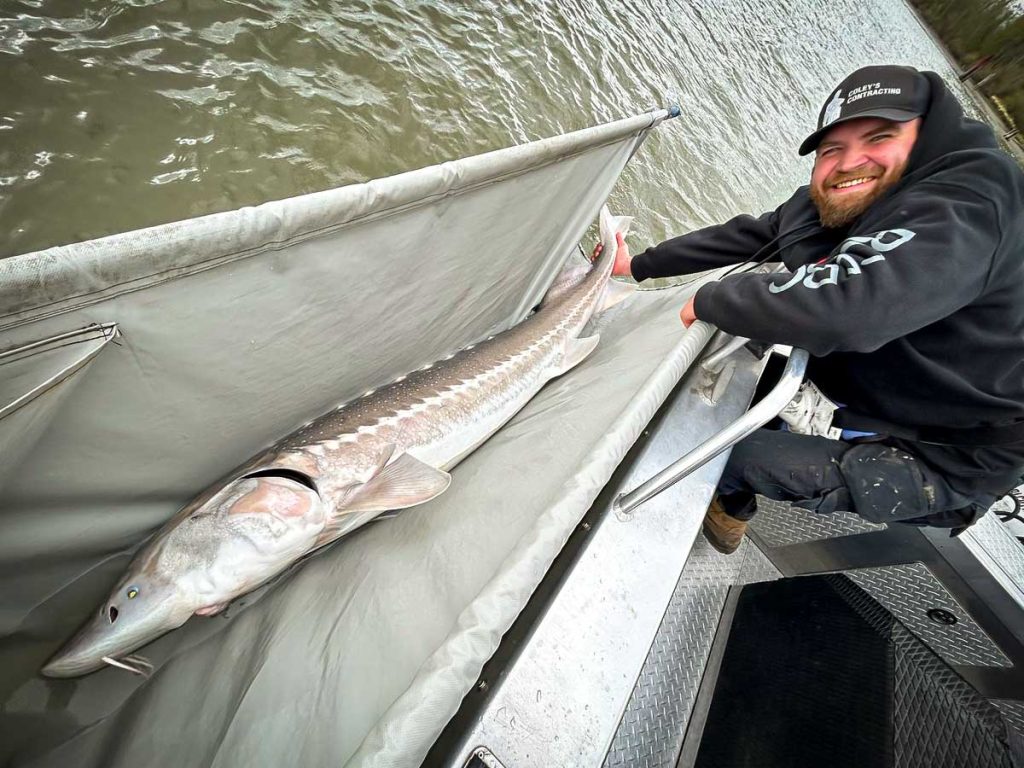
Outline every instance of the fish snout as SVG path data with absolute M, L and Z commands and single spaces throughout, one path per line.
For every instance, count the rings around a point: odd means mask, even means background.
M 167 631 L 184 623 L 191 611 L 177 610 L 178 601 L 170 590 L 154 590 L 152 594 L 146 595 L 147 586 L 131 586 L 115 592 L 63 647 L 42 667 L 41 674 L 50 677 L 74 677 L 90 673 L 106 666 L 105 658 L 119 659 L 155 639 Z
M 101 658 L 97 659 L 89 655 L 78 654 L 64 650 L 57 654 L 39 670 L 43 676 L 54 678 L 67 678 L 81 676 L 97 670 L 105 666 Z
M 116 623 L 120 612 L 117 607 L 107 603 L 101 610 L 101 615 L 92 619 L 56 654 L 47 663 L 41 670 L 42 675 L 49 677 L 76 677 L 104 667 L 103 656 L 109 655 L 108 648 L 114 649 L 116 633 L 103 626 L 104 622 L 112 626 Z

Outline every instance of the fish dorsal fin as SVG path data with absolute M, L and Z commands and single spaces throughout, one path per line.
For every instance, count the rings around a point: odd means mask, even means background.
M 374 477 L 358 488 L 352 496 L 345 501 L 341 511 L 346 513 L 396 510 L 418 505 L 436 497 L 445 491 L 451 482 L 451 475 L 445 471 L 437 469 L 419 460 L 407 453 L 403 454 L 382 468 Z

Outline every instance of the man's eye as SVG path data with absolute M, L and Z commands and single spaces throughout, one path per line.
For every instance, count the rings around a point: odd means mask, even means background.
M 891 133 L 886 133 L 884 134 L 877 134 L 872 137 L 871 141 L 875 143 L 886 140 L 891 138 L 895 135 Z

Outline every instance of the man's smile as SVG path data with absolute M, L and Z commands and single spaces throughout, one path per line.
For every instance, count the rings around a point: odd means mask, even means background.
M 862 190 L 871 185 L 877 180 L 878 176 L 865 176 L 854 179 L 843 181 L 835 184 L 831 187 L 833 191 L 837 191 L 841 193 L 847 191 L 858 190 Z

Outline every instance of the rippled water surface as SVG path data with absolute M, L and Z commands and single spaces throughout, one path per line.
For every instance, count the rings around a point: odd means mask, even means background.
M 336 2 L 189 0 L 5 0 L 0 12 L 0 257 L 357 182 L 587 126 L 678 101 L 683 115 L 658 129 L 627 170 L 615 194 L 620 208 L 638 215 L 635 242 L 641 244 L 737 213 L 772 208 L 806 177 L 810 163 L 794 154 L 828 89 L 851 69 L 871 63 L 906 63 L 953 76 L 945 60 L 900 0 L 722 0 L 705 3 L 641 0 L 635 3 L 591 2 Z

